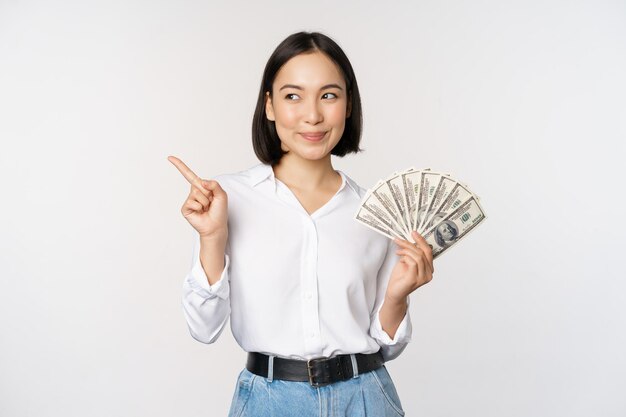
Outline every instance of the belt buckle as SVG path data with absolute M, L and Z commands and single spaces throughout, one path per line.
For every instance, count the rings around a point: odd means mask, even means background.
M 313 379 L 313 375 L 311 374 L 311 370 L 313 367 L 311 364 L 312 361 L 321 360 L 327 359 L 325 358 L 314 358 L 312 359 L 307 360 L 307 368 L 309 383 L 314 387 L 318 387 L 323 386 L 328 384 L 326 383 L 322 383 L 314 382 Z

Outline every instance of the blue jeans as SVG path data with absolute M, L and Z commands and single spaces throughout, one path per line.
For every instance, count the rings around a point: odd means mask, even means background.
M 384 364 L 379 369 L 356 375 L 350 379 L 318 387 L 311 386 L 309 382 L 277 380 L 272 378 L 271 374 L 266 377 L 259 376 L 244 368 L 239 374 L 228 417 L 344 417 L 391 417 L 404 416 L 404 412 L 394 384 Z

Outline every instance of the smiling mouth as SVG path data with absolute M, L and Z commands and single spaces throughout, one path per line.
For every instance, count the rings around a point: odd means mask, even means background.
M 312 141 L 318 141 L 320 140 L 325 136 L 327 132 L 320 132 L 318 133 L 300 133 L 301 136 L 307 140 Z

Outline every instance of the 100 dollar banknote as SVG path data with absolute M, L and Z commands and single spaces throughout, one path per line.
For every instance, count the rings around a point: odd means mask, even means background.
M 433 260 L 464 237 L 486 218 L 486 216 L 476 197 L 472 196 L 464 203 L 439 221 L 424 233 L 423 236 L 427 243 L 432 247 Z

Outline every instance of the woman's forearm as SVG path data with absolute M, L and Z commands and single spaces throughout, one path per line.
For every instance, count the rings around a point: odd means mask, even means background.
M 208 279 L 209 285 L 215 284 L 219 279 L 222 274 L 224 267 L 225 250 L 227 237 L 223 235 L 218 236 L 206 237 L 200 237 L 200 260 L 204 271 Z
M 396 332 L 406 313 L 408 306 L 405 298 L 402 302 L 391 300 L 386 297 L 385 298 L 379 314 L 381 324 L 382 328 L 389 336 L 392 340 L 394 337 Z

